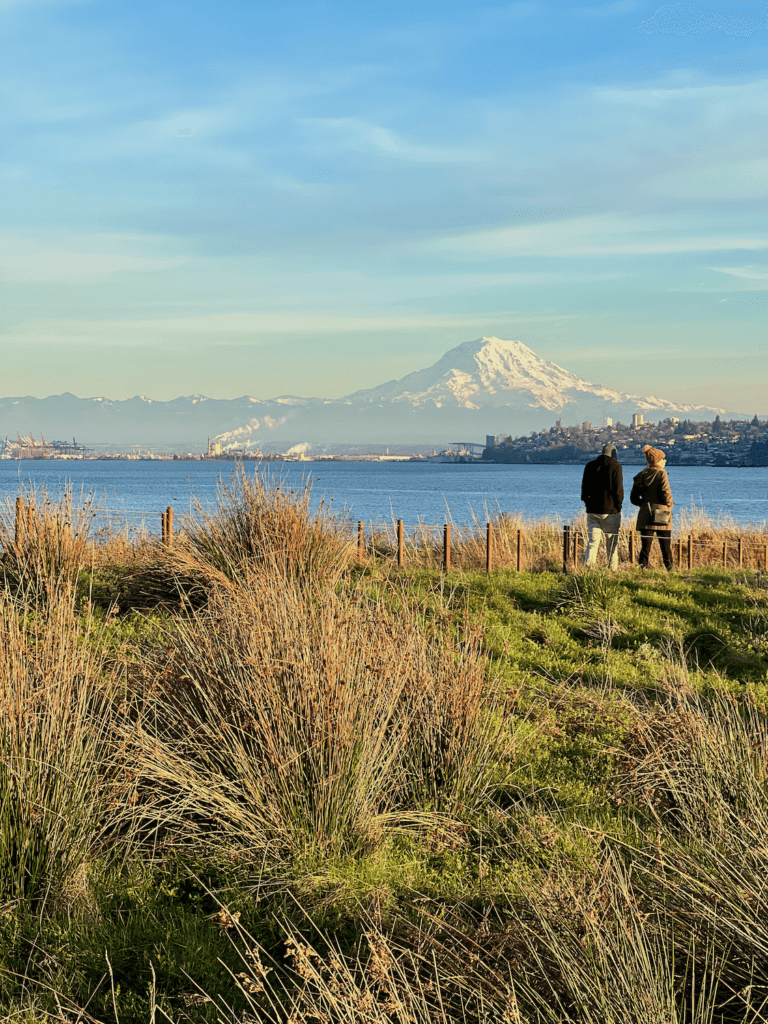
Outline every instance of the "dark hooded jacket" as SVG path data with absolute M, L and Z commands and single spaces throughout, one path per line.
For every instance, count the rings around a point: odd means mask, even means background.
M 598 458 L 588 463 L 585 467 L 582 482 L 581 499 L 585 504 L 587 513 L 606 514 L 621 512 L 624 496 L 622 467 L 615 457 L 601 454 Z

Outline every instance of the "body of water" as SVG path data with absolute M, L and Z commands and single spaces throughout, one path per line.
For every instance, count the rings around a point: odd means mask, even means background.
M 272 463 L 265 471 L 299 485 L 304 477 L 314 480 L 313 501 L 333 498 L 333 508 L 348 511 L 350 519 L 377 522 L 401 518 L 408 524 L 445 522 L 449 516 L 456 524 L 470 521 L 474 512 L 482 520 L 487 510 L 518 512 L 529 518 L 556 517 L 568 522 L 584 509 L 579 499 L 582 466 L 477 465 L 426 463 L 336 463 Z M 78 495 L 82 489 L 111 509 L 146 510 L 148 529 L 159 530 L 159 513 L 172 504 L 177 518 L 192 509 L 196 496 L 203 504 L 214 501 L 218 479 L 229 480 L 233 465 L 219 462 L 114 461 L 88 461 L 68 462 L 42 460 L 38 461 L 0 461 L 0 494 L 14 498 L 21 486 L 44 486 L 52 496 L 69 483 Z M 695 507 L 714 517 L 729 515 L 739 523 L 761 523 L 768 519 L 768 468 L 671 467 L 668 472 L 677 509 Z M 627 499 L 633 478 L 642 466 L 625 466 L 625 517 L 636 512 Z M 249 476 L 259 464 L 246 463 Z

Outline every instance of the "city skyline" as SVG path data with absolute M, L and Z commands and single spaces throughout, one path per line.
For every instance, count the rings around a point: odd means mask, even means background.
M 378 12 L 295 2 L 270 10 L 235 0 L 218 5 L 74 0 L 0 0 L 0 29 L 4 36 L 2 189 L 0 350 L 4 360 L 3 395 L 149 396 L 163 401 L 198 392 L 213 398 L 294 394 L 335 398 L 427 366 L 450 347 L 480 334 L 519 339 L 547 358 L 607 387 L 764 414 L 768 148 L 762 126 L 768 106 L 768 5 L 750 1 L 663 5 L 625 0 L 589 6 L 526 2 L 492 6 L 395 2 Z

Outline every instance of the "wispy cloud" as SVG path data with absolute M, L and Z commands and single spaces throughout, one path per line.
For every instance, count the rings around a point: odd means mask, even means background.
M 747 266 L 731 267 L 719 267 L 711 266 L 706 269 L 741 279 L 751 281 L 761 281 L 768 282 L 768 266 L 748 265 Z
M 700 0 L 700 2 L 686 2 L 662 6 L 651 18 L 642 22 L 638 28 L 639 32 L 650 34 L 670 34 L 681 36 L 717 31 L 734 36 L 751 36 L 758 30 L 768 28 L 768 14 L 765 1 L 749 0 Z
M 54 283 L 75 285 L 92 282 L 124 273 L 153 273 L 179 266 L 188 261 L 184 256 L 157 253 L 159 239 L 145 236 L 107 233 L 100 235 L 93 235 L 53 240 L 44 238 L 0 236 L 0 281 L 11 283 Z M 67 248 L 61 247 L 62 240 Z M 148 250 L 156 250 L 150 255 Z
M 304 118 L 298 122 L 323 132 L 326 139 L 345 148 L 382 153 L 394 158 L 421 163 L 451 163 L 482 160 L 490 154 L 490 146 L 483 149 L 464 146 L 444 146 L 418 142 L 407 138 L 386 127 L 366 122 L 356 118 Z
M 0 256 L 0 280 L 7 283 L 40 282 L 79 284 L 95 281 L 102 278 L 122 273 L 146 273 L 164 270 L 179 266 L 186 261 L 182 259 L 163 260 L 135 257 L 117 253 L 76 253 L 45 251 L 30 255 L 10 257 Z
M 768 233 L 710 235 L 669 220 L 652 222 L 604 215 L 549 222 L 455 236 L 428 243 L 427 248 L 439 248 L 454 257 L 481 259 L 502 256 L 594 257 L 625 255 L 642 255 L 735 250 L 760 250 L 768 248 Z
M 151 346 L 160 342 L 169 343 L 204 341 L 211 346 L 270 343 L 275 335 L 335 335 L 351 333 L 383 333 L 397 331 L 464 327 L 468 332 L 483 331 L 488 323 L 512 325 L 557 324 L 580 318 L 578 313 L 491 310 L 448 314 L 433 314 L 421 311 L 406 311 L 378 316 L 286 313 L 222 314 L 206 316 L 144 320 L 62 320 L 32 319 L 8 327 L 0 336 L 4 344 L 25 344 L 43 337 L 56 344 L 87 344 L 95 341 L 104 346 Z

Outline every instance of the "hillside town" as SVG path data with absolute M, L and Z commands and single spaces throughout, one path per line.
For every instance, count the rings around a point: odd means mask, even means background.
M 606 443 L 616 445 L 619 460 L 628 464 L 645 464 L 641 449 L 647 444 L 663 448 L 667 454 L 668 465 L 717 466 L 768 466 L 768 420 L 760 420 L 756 415 L 750 420 L 721 420 L 720 415 L 712 422 L 669 417 L 658 423 L 645 422 L 642 413 L 636 413 L 630 425 L 606 419 L 599 428 L 586 421 L 580 425 L 564 426 L 560 419 L 549 429 L 518 437 L 488 434 L 482 459 L 499 463 L 564 464 L 584 464 L 597 456 Z

